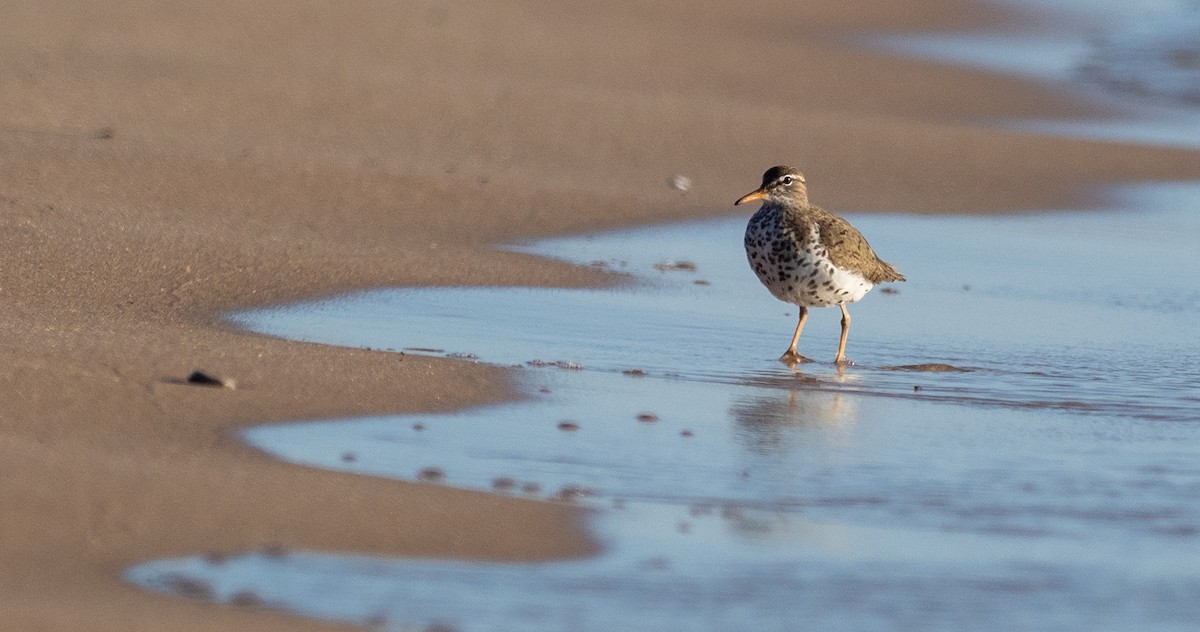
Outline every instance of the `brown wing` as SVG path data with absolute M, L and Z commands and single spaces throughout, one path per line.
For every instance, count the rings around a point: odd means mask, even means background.
M 815 215 L 814 220 L 820 231 L 819 236 L 820 241 L 826 248 L 833 263 L 839 267 L 856 271 L 873 283 L 879 283 L 891 281 L 904 281 L 905 277 L 893 266 L 877 256 L 861 233 L 845 220 L 819 207 L 809 207 Z

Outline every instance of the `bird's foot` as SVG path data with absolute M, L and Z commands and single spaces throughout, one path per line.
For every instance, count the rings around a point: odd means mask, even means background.
M 790 367 L 793 367 L 799 364 L 815 362 L 813 360 L 801 355 L 793 350 L 789 350 L 782 355 L 779 359 L 780 362 Z
M 834 363 L 840 367 L 856 366 L 855 362 L 849 359 L 844 356 L 840 356 L 834 359 Z

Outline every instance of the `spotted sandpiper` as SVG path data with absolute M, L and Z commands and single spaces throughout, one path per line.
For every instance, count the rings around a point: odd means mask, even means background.
M 859 231 L 845 220 L 809 202 L 805 177 L 799 170 L 786 166 L 775 166 L 764 173 L 761 187 L 737 200 L 735 206 L 762 199 L 763 204 L 748 222 L 744 242 L 749 262 L 759 279 L 776 298 L 799 306 L 799 320 L 789 348 L 779 360 L 791 364 L 808 360 L 797 352 L 797 344 L 806 321 L 809 307 L 839 306 L 842 312 L 841 335 L 835 360 L 836 364 L 846 364 L 845 349 L 851 319 L 845 304 L 858 301 L 878 283 L 906 280 L 895 267 L 879 258 Z

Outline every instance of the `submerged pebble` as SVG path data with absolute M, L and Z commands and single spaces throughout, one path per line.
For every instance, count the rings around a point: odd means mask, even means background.
M 212 588 L 209 584 L 203 581 L 181 575 L 171 574 L 163 578 L 162 584 L 165 589 L 181 596 L 195 599 L 212 600 L 214 596 Z

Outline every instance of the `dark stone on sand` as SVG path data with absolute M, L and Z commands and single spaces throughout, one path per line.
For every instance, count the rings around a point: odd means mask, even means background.
M 222 565 L 227 561 L 229 556 L 224 553 L 216 551 L 209 551 L 204 554 L 204 558 L 207 563 L 214 566 L 218 566 Z
M 440 468 L 434 467 L 427 467 L 422 469 L 417 473 L 418 480 L 425 482 L 440 482 L 445 479 L 445 474 Z
M 253 591 L 245 590 L 233 594 L 230 600 L 230 604 L 236 607 L 258 607 L 264 604 L 263 598 Z
M 236 381 L 231 378 L 224 378 L 200 369 L 196 369 L 191 372 L 185 380 L 186 384 L 211 387 L 220 387 L 232 389 L 236 389 Z
M 286 557 L 288 552 L 287 548 L 278 543 L 269 543 L 264 545 L 261 551 L 263 555 L 269 558 L 277 559 Z
M 969 372 L 975 370 L 970 368 L 964 368 L 942 363 L 925 363 L 923 364 L 901 365 L 881 367 L 882 370 L 895 371 L 924 372 Z

